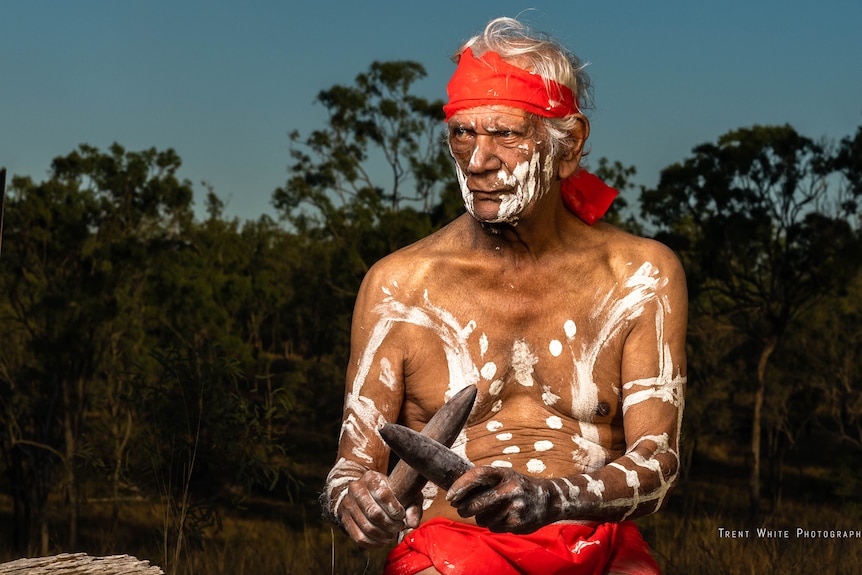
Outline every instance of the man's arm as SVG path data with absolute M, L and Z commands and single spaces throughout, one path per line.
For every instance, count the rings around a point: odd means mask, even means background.
M 616 521 L 651 513 L 659 509 L 678 477 L 679 461 L 679 440 L 686 378 L 685 339 L 687 319 L 687 299 L 684 275 L 677 259 L 668 249 L 660 247 L 653 258 L 660 271 L 660 280 L 654 294 L 626 337 L 621 362 L 623 424 L 627 448 L 625 454 L 595 471 L 561 478 L 543 479 L 523 475 L 511 470 L 484 466 L 475 468 L 457 480 L 446 496 L 463 517 L 475 516 L 477 523 L 496 531 L 529 532 L 553 522 L 566 519 Z
M 376 431 L 385 423 L 397 421 L 404 395 L 403 352 L 397 343 L 398 338 L 389 337 L 391 331 L 399 326 L 383 317 L 375 310 L 387 297 L 387 288 L 381 281 L 383 265 L 377 264 L 367 275 L 360 289 L 355 307 L 351 332 L 351 354 L 348 368 L 343 419 L 339 440 L 337 461 L 328 475 L 321 498 L 324 513 L 343 527 L 348 534 L 362 546 L 373 547 L 387 543 L 406 526 L 417 526 L 419 517 L 418 508 L 404 509 L 393 493 L 386 474 L 389 450 Z

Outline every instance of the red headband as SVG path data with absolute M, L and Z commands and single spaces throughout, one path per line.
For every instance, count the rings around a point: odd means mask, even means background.
M 471 49 L 467 47 L 461 55 L 456 70 L 447 87 L 450 102 L 443 107 L 447 120 L 456 113 L 462 110 L 484 105 L 505 105 L 519 108 L 540 116 L 561 118 L 579 111 L 575 95 L 569 88 L 559 83 L 532 73 L 503 61 L 497 52 L 487 52 L 480 58 L 474 57 Z
M 480 58 L 475 58 L 469 47 L 461 55 L 456 70 L 447 87 L 450 102 L 443 107 L 447 120 L 458 111 L 485 105 L 505 105 L 521 109 L 543 117 L 561 118 L 579 112 L 577 101 L 571 89 L 559 83 L 504 62 L 496 52 L 487 52 Z M 604 215 L 618 194 L 617 190 L 607 185 L 600 179 L 584 169 L 578 169 L 576 173 L 561 183 L 561 195 L 565 206 L 584 221 L 591 225 Z M 549 93 L 556 93 L 557 99 L 550 98 Z

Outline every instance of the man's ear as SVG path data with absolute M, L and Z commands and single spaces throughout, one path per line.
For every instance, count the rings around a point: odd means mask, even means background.
M 565 179 L 574 174 L 578 168 L 584 150 L 585 144 L 590 132 L 590 125 L 588 119 L 582 114 L 578 113 L 576 122 L 570 133 L 569 140 L 570 146 L 567 146 L 560 159 L 558 170 L 558 176 L 561 180 Z

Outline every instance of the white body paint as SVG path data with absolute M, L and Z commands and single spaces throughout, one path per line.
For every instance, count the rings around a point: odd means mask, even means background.
M 589 341 L 582 342 L 577 357 L 573 357 L 574 361 L 574 380 L 578 382 L 577 390 L 573 397 L 572 412 L 579 421 L 592 422 L 598 402 L 598 388 L 593 378 L 593 373 L 598 356 L 610 340 L 616 336 L 625 325 L 642 315 L 646 304 L 650 301 L 656 299 L 655 294 L 662 280 L 657 270 L 648 262 L 643 264 L 624 284 L 628 291 L 620 297 L 612 290 L 608 292 L 593 313 L 594 320 L 601 323 L 602 327 L 597 337 Z M 577 330 L 574 323 L 567 322 L 564 326 L 569 343 L 573 343 Z M 663 322 L 664 310 L 657 314 L 657 323 Z M 659 333 L 659 340 L 664 342 L 663 333 Z
M 655 303 L 655 325 L 659 359 L 658 376 L 623 383 L 622 413 L 645 401 L 658 400 L 678 407 L 678 433 L 681 422 L 685 378 L 674 371 L 674 361 L 664 335 L 664 316 L 671 311 L 666 301 L 655 296 L 666 281 L 650 263 L 645 263 L 623 283 L 621 294 L 616 287 L 598 298 L 590 321 L 599 326 L 597 336 L 585 341 L 576 340 L 579 331 L 574 321 L 568 320 L 561 325 L 566 344 L 557 339 L 547 340 L 550 357 L 560 357 L 567 348 L 572 361 L 571 413 L 577 423 L 573 441 L 572 459 L 584 469 L 585 492 L 604 502 L 605 483 L 589 476 L 608 464 L 609 453 L 602 444 L 598 427 L 593 423 L 598 405 L 598 387 L 594 379 L 594 370 L 600 353 L 630 322 L 641 317 L 650 301 Z M 504 406 L 503 392 L 509 381 L 524 388 L 532 388 L 536 385 L 535 371 L 540 360 L 524 339 L 516 339 L 512 344 L 507 379 L 494 379 L 499 371 L 496 362 L 482 361 L 493 343 L 484 332 L 478 335 L 481 369 L 471 356 L 469 342 L 476 328 L 476 321 L 470 320 L 463 324 L 449 312 L 433 304 L 425 293 L 420 305 L 407 305 L 397 299 L 398 285 L 382 289 L 385 297 L 374 309 L 380 318 L 373 328 L 346 399 L 346 414 L 341 433 L 353 443 L 352 455 L 359 461 L 372 462 L 364 449 L 369 440 L 368 433 L 385 424 L 378 407 L 361 393 L 374 362 L 378 362 L 380 383 L 393 391 L 398 384 L 388 358 L 377 358 L 377 353 L 393 326 L 401 322 L 427 329 L 439 338 L 447 362 L 449 383 L 444 400 L 466 386 L 485 380 L 490 397 L 498 397 L 491 404 L 490 413 L 500 412 Z M 655 501 L 660 504 L 670 487 L 656 458 L 645 458 L 636 450 L 643 441 L 655 442 L 655 455 L 671 454 L 678 459 L 666 435 L 643 437 L 624 454 L 631 464 L 613 463 L 609 466 L 623 474 L 625 483 L 634 492 L 631 498 L 617 498 L 600 504 L 614 508 L 624 508 L 626 518 L 644 502 Z M 485 427 L 500 443 L 500 456 L 521 454 L 517 434 L 505 430 L 505 420 L 493 419 L 485 423 Z M 329 475 L 327 489 L 337 494 L 336 507 L 344 495 L 343 486 L 354 477 L 356 463 L 341 458 Z M 562 507 L 577 508 L 580 489 L 565 478 L 554 484 L 566 498 Z M 525 169 L 512 174 L 524 199 L 531 199 L 533 192 L 526 176 L 536 172 Z M 659 476 L 660 486 L 648 493 L 641 493 L 638 469 Z M 561 399 L 551 386 L 542 385 L 541 400 L 547 406 L 554 406 Z M 540 475 L 548 468 L 544 461 L 534 458 L 527 461 L 524 471 Z M 463 429 L 452 449 L 467 459 L 468 436 Z M 429 484 L 423 491 L 426 509 L 439 494 L 439 489 Z M 563 428 L 563 419 L 552 414 L 545 419 L 546 428 L 557 431 Z M 550 440 L 533 441 L 535 452 L 550 452 L 556 447 Z M 493 467 L 512 468 L 512 461 L 502 458 L 491 461 Z
M 532 354 L 527 343 L 522 340 L 518 340 L 513 344 L 511 363 L 514 373 L 515 380 L 521 385 L 526 387 L 530 387 L 534 385 L 533 372 L 534 374 L 534 367 L 538 361 L 538 358 Z

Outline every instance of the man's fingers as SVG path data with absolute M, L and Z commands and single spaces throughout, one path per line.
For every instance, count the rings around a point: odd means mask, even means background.
M 389 531 L 396 532 L 404 525 L 405 511 L 389 489 L 382 484 L 372 481 L 360 486 L 356 481 L 348 488 L 349 495 L 353 503 L 358 509 L 359 514 L 363 515 L 368 521 Z
M 389 542 L 393 535 L 378 528 L 371 523 L 361 514 L 357 517 L 348 511 L 341 518 L 342 525 L 350 537 L 360 546 L 367 549 L 380 547 Z
M 452 504 L 457 508 L 459 515 L 466 518 L 476 516 L 481 513 L 487 513 L 492 512 L 495 508 L 505 504 L 505 502 L 499 493 L 494 489 L 481 485 L 479 485 L 468 491 L 460 498 Z
M 502 481 L 502 476 L 498 474 L 494 468 L 488 467 L 476 467 L 458 478 L 452 485 L 447 493 L 446 498 L 452 505 L 459 508 L 480 496 L 490 497 L 494 488 Z
M 422 515 L 422 509 L 420 505 L 412 505 L 406 509 L 406 517 L 405 521 L 408 528 L 414 529 L 418 527 L 420 523 Z
M 375 504 L 369 511 L 375 513 L 375 508 L 381 510 L 389 521 L 395 522 L 403 524 L 406 516 L 406 512 L 402 504 L 398 501 L 393 492 L 389 487 L 388 482 L 385 478 L 379 482 L 369 485 L 369 493 Z M 385 519 L 382 517 L 375 517 L 381 519 Z
M 405 528 L 406 511 L 395 497 L 384 474 L 369 471 L 359 480 L 352 482 L 348 487 L 348 493 L 342 504 L 341 521 L 348 533 L 357 543 L 366 548 L 378 547 L 391 541 L 394 536 Z

